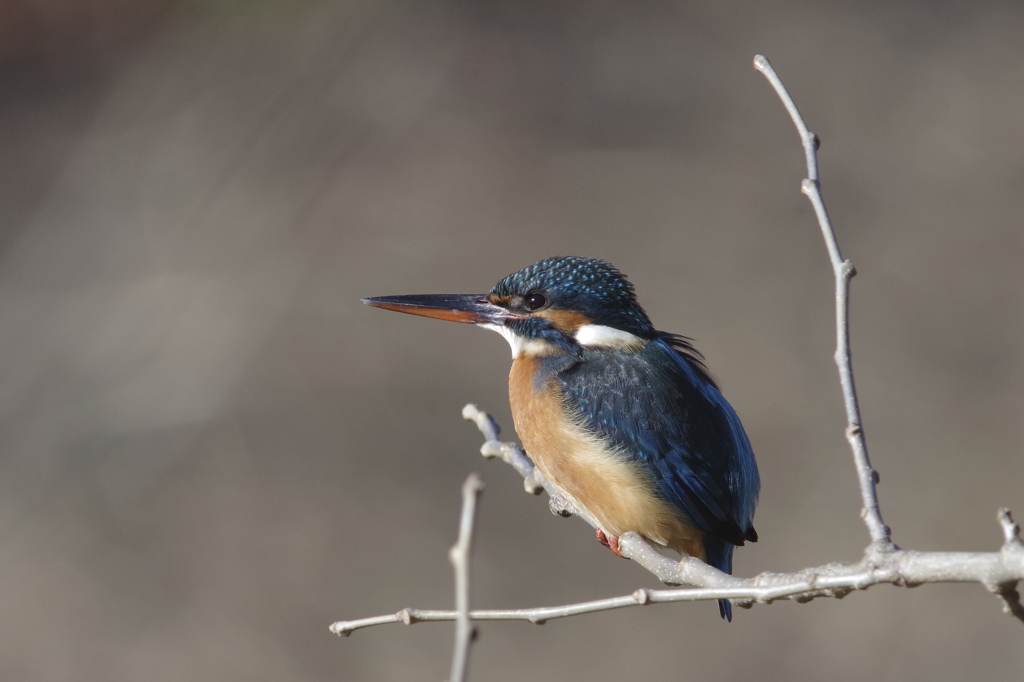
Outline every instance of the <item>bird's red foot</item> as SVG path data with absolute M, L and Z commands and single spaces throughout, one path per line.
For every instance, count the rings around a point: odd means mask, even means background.
M 610 549 L 612 553 L 621 558 L 626 558 L 619 552 L 619 538 L 616 536 L 606 534 L 602 529 L 598 528 L 596 531 L 596 536 L 599 542 L 604 546 Z

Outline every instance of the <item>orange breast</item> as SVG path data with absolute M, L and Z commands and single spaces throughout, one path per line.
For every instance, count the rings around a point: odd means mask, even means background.
M 525 449 L 537 467 L 564 497 L 593 516 L 607 534 L 617 536 L 634 530 L 655 543 L 705 560 L 702 532 L 691 527 L 674 507 L 656 495 L 654 481 L 642 467 L 608 445 L 582 425 L 581 420 L 570 414 L 554 378 L 540 385 L 534 380 L 541 359 L 522 352 L 514 361 L 510 375 L 510 401 L 516 430 Z

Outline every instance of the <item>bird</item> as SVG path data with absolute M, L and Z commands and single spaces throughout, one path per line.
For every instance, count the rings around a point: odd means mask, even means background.
M 509 343 L 513 359 L 509 379 L 510 404 L 516 431 L 530 460 L 566 501 L 595 519 L 597 539 L 619 556 L 618 537 L 632 530 L 658 546 L 699 559 L 724 572 L 731 574 L 734 548 L 759 539 L 752 523 L 760 489 L 759 473 L 750 442 L 736 412 L 722 394 L 690 338 L 656 330 L 625 275 L 604 259 L 571 256 L 546 258 L 500 280 L 487 294 L 407 295 L 366 298 L 361 302 L 378 308 L 475 325 L 500 333 Z M 720 614 L 726 621 L 732 620 L 731 603 L 719 600 Z

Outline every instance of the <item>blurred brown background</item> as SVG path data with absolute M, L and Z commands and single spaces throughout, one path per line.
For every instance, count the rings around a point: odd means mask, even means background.
M 809 207 L 799 191 L 803 159 L 791 122 L 750 60 L 759 51 L 771 57 L 821 138 L 824 187 L 845 254 L 858 264 L 853 303 L 855 364 L 885 517 L 904 548 L 994 551 L 1000 540 L 995 509 L 1009 505 L 1024 520 L 1024 237 L 1024 7 L 1018 2 L 661 2 L 6 0 L 0 17 L 0 680 L 440 680 L 447 674 L 452 627 L 444 624 L 378 628 L 337 640 L 326 629 L 333 620 L 452 604 L 447 548 L 454 541 L 461 480 L 474 469 L 487 480 L 475 564 L 475 604 L 480 607 L 547 605 L 626 593 L 655 580 L 600 547 L 580 521 L 555 519 L 506 466 L 479 458 L 480 436 L 458 414 L 469 400 L 494 411 L 512 437 L 505 390 L 508 346 L 493 333 L 364 308 L 359 297 L 397 293 L 486 291 L 499 277 L 548 255 L 574 254 L 606 257 L 630 275 L 657 326 L 694 337 L 748 428 L 764 477 L 756 544 L 736 553 L 741 576 L 858 558 L 866 542 L 832 357 L 832 277 Z M 979 585 L 939 586 L 909 590 L 880 587 L 839 600 L 741 610 L 731 626 L 719 621 L 714 603 L 636 609 L 532 626 L 519 623 L 486 624 L 473 654 L 473 680 L 1020 680 L 1024 674 L 1023 631 Z

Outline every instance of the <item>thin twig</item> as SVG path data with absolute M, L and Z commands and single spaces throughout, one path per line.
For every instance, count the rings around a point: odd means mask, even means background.
M 504 443 L 499 440 L 500 427 L 490 414 L 481 410 L 471 403 L 463 408 L 462 417 L 468 421 L 473 421 L 486 439 L 479 452 L 487 459 L 500 458 L 515 469 L 524 478 L 524 487 L 528 493 L 538 495 L 546 489 L 552 490 L 538 480 L 543 477 L 534 467 L 532 462 L 517 443 Z
M 754 57 L 754 67 L 764 75 L 782 101 L 799 133 L 805 153 L 808 176 L 801 184 L 801 190 L 809 199 L 814 209 L 825 241 L 835 278 L 837 348 L 835 358 L 839 372 L 846 410 L 847 422 L 846 435 L 853 453 L 859 480 L 863 503 L 862 516 L 868 528 L 872 541 L 869 551 L 877 553 L 896 549 L 891 540 L 890 531 L 882 520 L 876 488 L 879 477 L 871 465 L 867 449 L 854 380 L 849 337 L 849 295 L 850 281 L 856 272 L 852 262 L 843 259 L 822 197 L 816 152 L 821 142 L 814 133 L 810 132 L 789 93 L 767 59 L 761 55 Z
M 484 484 L 478 475 L 474 473 L 468 476 L 462 487 L 462 508 L 457 543 L 450 549 L 449 556 L 455 572 L 455 595 L 456 609 L 455 613 L 456 627 L 450 682 L 465 682 L 470 646 L 475 636 L 470 609 L 470 563 L 478 499 L 484 488 Z

